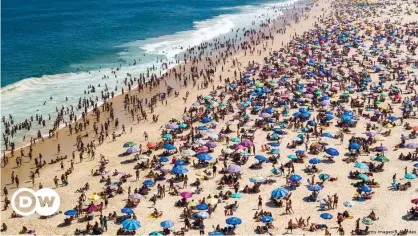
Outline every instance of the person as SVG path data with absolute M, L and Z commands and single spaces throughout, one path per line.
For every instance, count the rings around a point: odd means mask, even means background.
M 108 228 L 108 220 L 106 216 L 104 216 L 103 219 L 103 226 L 106 232 L 107 232 Z
M 1 230 L 1 232 L 3 232 L 7 231 L 7 225 L 4 223 L 2 223 Z
M 204 228 L 205 230 L 205 227 L 202 221 L 199 226 L 199 229 L 200 235 L 204 235 L 205 233 Z
M 286 233 L 288 233 L 289 229 L 291 234 L 292 234 L 293 228 L 293 223 L 291 218 L 288 223 L 288 227 L 286 229 Z
M 262 208 L 262 199 L 261 195 L 259 195 L 258 200 L 258 209 Z

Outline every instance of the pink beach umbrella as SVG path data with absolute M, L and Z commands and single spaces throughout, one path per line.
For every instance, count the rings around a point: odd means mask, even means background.
M 247 148 L 240 144 L 238 145 L 236 145 L 235 149 L 238 150 L 243 150 Z
M 208 152 L 208 148 L 205 146 L 201 146 L 199 147 L 195 150 L 197 153 Z
M 190 192 L 182 192 L 180 195 L 181 197 L 186 198 L 190 198 L 194 195 Z
M 253 142 L 251 141 L 252 140 L 246 139 L 245 140 L 241 142 L 241 146 L 242 145 L 246 147 L 248 147 L 253 146 Z
M 99 208 L 95 205 L 91 205 L 88 209 L 88 213 L 91 213 L 97 210 Z

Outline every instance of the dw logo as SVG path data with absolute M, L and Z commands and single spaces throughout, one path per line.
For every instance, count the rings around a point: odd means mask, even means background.
M 60 207 L 60 198 L 57 192 L 49 188 L 43 188 L 35 192 L 34 190 L 27 188 L 21 188 L 14 193 L 11 199 L 11 205 L 13 210 L 18 214 L 25 216 L 33 215 L 36 211 L 40 215 L 44 216 L 48 216 L 52 215 L 58 211 Z

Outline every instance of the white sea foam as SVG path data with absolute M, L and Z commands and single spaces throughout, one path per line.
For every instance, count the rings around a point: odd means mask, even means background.
M 37 78 L 28 78 L 2 88 L 0 93 L 2 98 L 2 116 L 12 114 L 15 121 L 20 122 L 36 114 L 43 115 L 44 119 L 51 113 L 51 121 L 47 124 L 51 125 L 56 116 L 55 111 L 56 107 L 67 106 L 71 105 L 75 106 L 78 102 L 79 97 L 86 98 L 99 96 L 105 84 L 113 91 L 116 85 L 120 89 L 116 92 L 120 93 L 123 81 L 128 73 L 137 78 L 140 73 L 145 73 L 146 69 L 156 63 L 158 58 L 174 59 L 176 55 L 184 51 L 189 47 L 192 47 L 221 36 L 228 37 L 235 28 L 249 28 L 254 20 L 257 24 L 267 18 L 276 17 L 282 14 L 277 8 L 293 5 L 298 0 L 290 0 L 286 2 L 272 3 L 254 6 L 250 5 L 231 8 L 236 13 L 230 14 L 225 14 L 206 20 L 193 23 L 193 29 L 169 35 L 118 45 L 121 49 L 117 57 L 131 63 L 141 55 L 141 61 L 135 66 L 124 65 L 117 73 L 117 78 L 113 77 L 109 68 L 87 72 L 47 75 Z M 21 132 L 12 140 L 18 143 L 22 141 L 23 133 L 26 137 L 26 141 L 36 134 L 38 127 L 45 134 L 48 129 L 42 129 L 33 123 L 33 129 L 29 132 Z M 83 94 L 88 85 L 94 85 L 97 93 L 91 94 Z M 108 75 L 111 79 L 102 79 L 103 75 Z M 119 62 L 113 66 L 119 66 Z

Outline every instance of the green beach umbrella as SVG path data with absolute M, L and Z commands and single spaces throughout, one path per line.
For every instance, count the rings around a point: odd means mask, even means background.
M 286 156 L 290 159 L 293 160 L 295 160 L 299 158 L 294 154 L 290 154 Z
M 171 139 L 173 136 L 170 134 L 165 134 L 161 137 L 164 139 Z
M 210 96 L 206 96 L 205 95 L 204 100 L 210 100 L 214 98 Z
M 128 142 L 124 144 L 123 147 L 128 148 L 128 147 L 132 147 L 138 145 L 134 142 Z
M 232 142 L 237 143 L 241 141 L 239 138 L 235 137 L 234 136 L 231 140 Z
M 179 126 L 179 128 L 183 128 L 181 129 L 187 128 L 187 124 L 185 123 L 180 123 Z
M 325 173 L 321 173 L 319 176 L 319 179 L 323 181 L 327 180 L 327 178 L 328 180 L 330 176 L 329 175 Z
M 369 181 L 371 179 L 365 174 L 362 173 L 358 175 L 359 178 L 365 181 Z
M 404 177 L 406 179 L 411 180 L 416 178 L 416 175 L 411 173 L 406 173 Z
M 372 219 L 368 218 L 363 218 L 362 221 L 363 224 L 368 225 L 373 225 L 374 223 L 374 221 Z
M 383 156 L 376 156 L 378 157 L 374 157 L 373 160 L 379 162 L 389 162 L 389 159 L 387 157 Z

